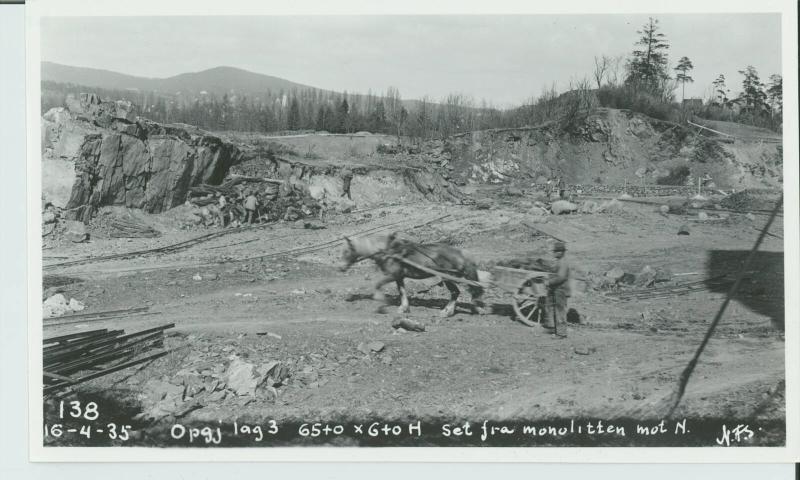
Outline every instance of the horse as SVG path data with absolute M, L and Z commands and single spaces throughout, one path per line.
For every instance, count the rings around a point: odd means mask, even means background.
M 401 298 L 399 313 L 409 313 L 410 307 L 403 279 L 423 279 L 436 276 L 430 273 L 404 263 L 399 259 L 406 259 L 415 264 L 456 277 L 463 278 L 477 282 L 478 278 L 477 265 L 459 250 L 449 245 L 440 243 L 420 244 L 397 238 L 396 233 L 386 236 L 375 236 L 363 238 L 351 238 L 345 237 L 346 247 L 342 257 L 344 263 L 340 270 L 347 271 L 353 264 L 366 259 L 372 259 L 385 275 L 377 282 L 373 296 L 374 300 L 385 301 L 385 296 L 381 290 L 382 286 L 395 281 Z M 440 313 L 444 317 L 454 316 L 456 304 L 460 291 L 455 281 L 444 279 L 443 282 L 451 294 L 450 300 Z M 476 285 L 467 285 L 472 297 L 472 313 L 484 314 L 484 305 L 482 300 L 483 288 Z

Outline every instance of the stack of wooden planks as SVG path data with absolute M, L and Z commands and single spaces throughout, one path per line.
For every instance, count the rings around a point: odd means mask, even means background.
M 53 394 L 72 386 L 122 370 L 166 355 L 169 351 L 164 348 L 164 331 L 175 326 L 173 323 L 125 335 L 124 330 L 100 329 L 47 338 L 43 342 L 43 387 L 45 395 Z

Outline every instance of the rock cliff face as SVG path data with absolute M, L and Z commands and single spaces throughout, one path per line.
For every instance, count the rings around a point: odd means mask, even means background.
M 564 177 L 568 183 L 607 185 L 654 184 L 676 167 L 688 167 L 692 179 L 709 175 L 717 186 L 725 188 L 780 187 L 782 160 L 780 144 L 745 141 L 727 144 L 710 140 L 683 126 L 656 120 L 631 111 L 599 108 L 589 113 L 583 120 L 569 126 L 552 123 L 536 127 L 479 131 L 450 137 L 443 148 L 443 155 L 455 180 L 466 183 L 543 183 L 556 177 Z
M 132 105 L 126 101 L 102 102 L 94 95 L 83 95 L 78 99 L 68 98 L 67 108 L 53 109 L 45 114 L 42 121 L 43 177 L 43 194 L 45 200 L 69 210 L 68 216 L 86 221 L 99 206 L 120 205 L 132 208 L 139 208 L 151 213 L 158 213 L 180 204 L 186 200 L 189 188 L 202 183 L 217 184 L 222 181 L 230 167 L 241 160 L 242 153 L 239 147 L 189 125 L 163 125 L 136 116 Z

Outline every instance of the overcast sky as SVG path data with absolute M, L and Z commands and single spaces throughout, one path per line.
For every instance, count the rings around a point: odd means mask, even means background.
M 555 82 L 559 91 L 567 90 L 570 80 L 592 75 L 594 55 L 628 55 L 648 15 L 573 15 L 481 16 L 330 16 L 276 17 L 51 17 L 41 19 L 41 60 L 71 65 L 105 69 L 144 77 L 164 77 L 220 66 L 232 66 L 330 90 L 366 93 L 383 91 L 390 85 L 398 88 L 403 98 L 419 98 L 426 94 L 437 100 L 452 92 L 460 92 L 499 106 L 512 106 L 541 93 L 543 88 Z M 781 69 L 780 18 L 778 14 L 727 14 L 689 15 L 661 14 L 656 16 L 670 46 L 670 61 L 673 67 L 681 56 L 688 56 L 694 64 L 694 83 L 686 86 L 686 97 L 702 97 L 718 74 L 725 74 L 730 90 L 739 91 L 743 66 L 754 65 L 764 81 Z

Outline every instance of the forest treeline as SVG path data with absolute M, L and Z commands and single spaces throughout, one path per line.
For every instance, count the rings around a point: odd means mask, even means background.
M 42 82 L 42 112 L 64 105 L 67 96 L 91 91 L 106 99 L 124 99 L 133 102 L 140 114 L 157 122 L 190 124 L 214 131 L 274 132 L 307 130 L 347 133 L 366 131 L 420 139 L 440 138 L 469 131 L 537 125 L 548 121 L 573 122 L 593 108 L 599 106 L 634 110 L 659 119 L 680 122 L 692 116 L 731 121 L 780 130 L 782 125 L 782 77 L 777 74 L 770 75 L 768 83 L 763 83 L 754 67 L 746 66 L 738 73 L 743 77 L 739 95 L 732 95 L 721 73 L 709 87 L 712 93 L 703 100 L 685 99 L 683 94 L 687 83 L 695 82 L 692 76 L 695 67 L 688 57 L 682 55 L 674 67 L 669 59 L 669 41 L 659 28 L 658 21 L 651 18 L 637 33 L 634 49 L 627 55 L 596 57 L 588 75 L 572 80 L 562 94 L 554 84 L 518 107 L 501 109 L 463 94 L 453 93 L 441 99 L 404 100 L 397 88 L 391 87 L 379 94 L 352 94 L 310 88 L 288 91 L 269 91 L 216 95 L 203 92 L 178 93 L 130 90 L 113 90 L 47 81 Z

